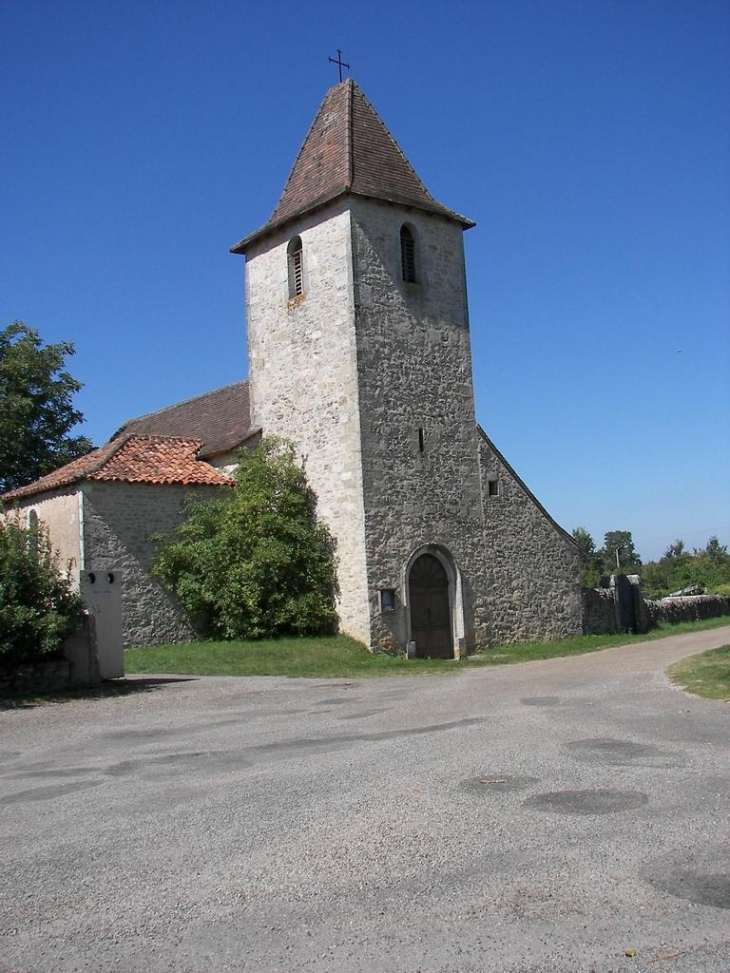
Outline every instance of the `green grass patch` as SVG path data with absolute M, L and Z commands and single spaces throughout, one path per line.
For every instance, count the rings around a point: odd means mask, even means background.
M 416 665 L 402 657 L 370 653 L 363 644 L 346 636 L 327 636 L 224 642 L 189 643 L 130 649 L 125 654 L 125 673 L 172 673 L 184 675 L 257 676 L 279 676 L 325 678 L 357 678 L 376 676 L 450 671 L 454 666 L 453 660 L 418 660 Z
M 730 701 L 730 644 L 682 660 L 669 668 L 668 672 L 671 680 L 688 692 L 705 697 Z
M 593 652 L 621 645 L 663 638 L 672 635 L 730 625 L 729 618 L 662 626 L 645 635 L 584 636 L 552 642 L 535 642 L 495 647 L 465 660 L 408 660 L 403 656 L 373 655 L 360 643 L 345 636 L 178 644 L 130 649 L 125 654 L 126 674 L 160 674 L 238 676 L 279 676 L 321 678 L 358 678 L 394 675 L 423 675 L 439 673 L 456 673 L 482 666 L 511 664 Z

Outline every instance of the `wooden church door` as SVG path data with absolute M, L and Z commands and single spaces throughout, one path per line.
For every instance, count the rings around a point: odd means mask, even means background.
M 453 655 L 452 631 L 447 574 L 439 559 L 430 554 L 423 554 L 416 559 L 411 568 L 409 580 L 409 594 L 411 625 L 411 638 L 415 643 L 417 656 L 421 657 L 426 656 L 450 659 Z

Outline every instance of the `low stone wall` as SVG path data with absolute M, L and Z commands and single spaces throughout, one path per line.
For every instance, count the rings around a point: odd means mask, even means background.
M 583 623 L 583 635 L 592 635 L 615 634 L 618 629 L 613 588 L 597 588 L 593 589 L 585 588 L 582 591 Z
M 86 614 L 81 630 L 75 635 L 65 640 L 63 647 L 64 659 L 70 663 L 69 688 L 88 688 L 97 686 L 101 684 L 96 636 L 96 628 L 94 616 Z
M 92 688 L 101 684 L 100 678 L 94 619 L 87 615 L 79 632 L 64 641 L 62 649 L 64 658 L 25 664 L 12 672 L 0 672 L 0 696 L 40 695 L 76 689 Z
M 663 623 L 676 623 L 716 617 L 730 616 L 730 598 L 710 595 L 689 596 L 670 598 L 654 601 L 644 599 L 639 585 L 634 585 L 634 593 L 636 613 L 636 631 L 646 631 Z M 614 634 L 620 630 L 614 590 L 613 586 L 605 588 L 582 589 L 583 623 L 583 634 L 588 635 Z
M 71 680 L 71 663 L 64 659 L 25 665 L 11 673 L 0 673 L 0 695 L 17 695 L 44 694 L 63 691 L 70 688 Z
M 642 591 L 639 575 L 615 575 L 607 579 L 607 584 L 595 589 L 582 589 L 583 635 L 601 635 L 622 632 L 644 633 L 648 631 L 651 625 Z
M 715 617 L 730 616 L 730 598 L 711 595 L 699 595 L 663 599 L 659 601 L 645 601 L 650 627 L 655 627 L 661 623 L 676 623 L 686 621 L 693 621 Z

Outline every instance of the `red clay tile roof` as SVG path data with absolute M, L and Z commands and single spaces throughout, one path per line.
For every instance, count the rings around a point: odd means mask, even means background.
M 202 443 L 198 440 L 172 437 L 130 435 L 123 440 L 119 449 L 111 455 L 103 465 L 88 475 L 89 480 L 155 483 L 160 484 L 196 484 L 227 485 L 233 483 L 232 478 L 209 464 L 198 459 L 198 453 Z
M 111 441 L 93 452 L 28 485 L 9 492 L 0 497 L 3 502 L 11 502 L 86 480 L 173 484 L 231 485 L 234 480 L 198 457 L 201 441 L 174 437 L 128 435 Z
M 112 440 L 127 435 L 143 435 L 174 436 L 202 441 L 199 458 L 207 458 L 234 450 L 251 434 L 250 418 L 249 386 L 247 381 L 241 381 L 128 421 L 112 436 Z
M 466 228 L 473 226 L 473 222 L 443 206 L 433 198 L 362 91 L 352 79 L 347 79 L 329 90 L 308 133 L 292 169 L 282 195 L 271 218 L 266 224 L 231 248 L 231 252 L 242 254 L 253 241 L 288 222 L 344 194 L 351 193 L 392 202 L 443 215 L 460 223 Z

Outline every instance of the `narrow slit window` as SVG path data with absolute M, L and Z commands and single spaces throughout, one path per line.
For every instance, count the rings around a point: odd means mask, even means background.
M 401 227 L 400 234 L 402 279 L 406 282 L 413 283 L 417 283 L 416 269 L 415 239 L 413 233 L 409 227 L 405 225 Z
M 291 298 L 303 295 L 304 291 L 303 258 L 303 251 L 301 237 L 295 237 L 290 242 L 287 249 L 288 263 L 289 297 Z
M 424 431 L 423 427 L 419 427 L 418 432 L 418 436 L 419 452 L 423 453 L 425 448 Z
M 39 550 L 40 539 L 39 532 L 39 518 L 36 509 L 30 509 L 26 516 L 26 524 L 28 531 L 28 539 L 27 541 L 29 550 L 36 552 Z

